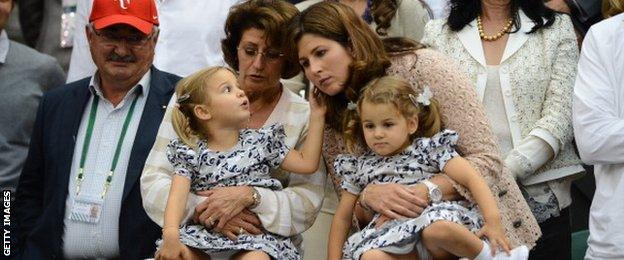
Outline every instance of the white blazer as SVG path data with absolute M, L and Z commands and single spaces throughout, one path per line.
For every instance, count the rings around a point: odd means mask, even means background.
M 555 158 L 537 168 L 527 165 L 527 175 L 519 180 L 526 186 L 559 179 L 583 171 L 578 157 L 574 152 L 572 144 L 571 106 L 578 51 L 575 34 L 569 17 L 565 15 L 557 15 L 553 25 L 527 35 L 534 25 L 533 21 L 520 9 L 519 14 L 521 28 L 516 32 L 510 34 L 500 65 L 499 76 L 507 118 L 514 148 L 518 147 L 527 136 L 537 137 L 545 142 L 553 149 Z M 479 99 L 483 101 L 487 78 L 487 66 L 481 41 L 475 20 L 458 32 L 451 31 L 444 20 L 435 20 L 427 23 L 423 43 L 435 48 L 457 60 L 473 80 Z M 561 183 L 558 188 L 556 182 L 550 185 L 559 198 L 569 196 L 560 196 L 567 184 Z

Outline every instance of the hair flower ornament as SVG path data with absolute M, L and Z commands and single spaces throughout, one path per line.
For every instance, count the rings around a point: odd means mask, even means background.
M 347 108 L 349 110 L 355 110 L 357 109 L 357 105 L 354 102 L 350 101 L 349 103 L 348 101 Z
M 181 103 L 186 101 L 190 98 L 190 94 L 187 93 L 182 95 L 177 98 L 176 103 L 180 104 Z
M 410 94 L 409 97 L 414 104 L 414 105 L 421 104 L 424 106 L 429 106 L 431 103 L 431 101 L 430 101 L 433 96 L 433 94 L 428 86 L 425 86 L 422 93 L 418 95 L 419 96 L 415 98 L 414 96 Z

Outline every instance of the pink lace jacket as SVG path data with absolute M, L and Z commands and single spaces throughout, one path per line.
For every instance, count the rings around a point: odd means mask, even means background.
M 540 229 L 511 174 L 503 165 L 498 146 L 495 141 L 484 111 L 476 96 L 472 83 L 455 62 L 440 53 L 427 49 L 421 49 L 414 52 L 399 53 L 391 56 L 392 66 L 387 70 L 387 74 L 398 76 L 408 80 L 421 93 L 423 86 L 429 86 L 434 96 L 438 100 L 444 128 L 453 130 L 460 134 L 457 151 L 475 167 L 484 177 L 496 198 L 501 213 L 502 221 L 512 247 L 522 244 L 532 247 L 541 235 Z M 324 138 L 323 156 L 327 167 L 327 172 L 333 181 L 335 189 L 339 190 L 341 179 L 335 173 L 332 165 L 336 155 L 347 153 L 341 134 L 327 127 Z M 456 190 L 467 199 L 473 201 L 472 196 L 466 188 L 454 183 Z

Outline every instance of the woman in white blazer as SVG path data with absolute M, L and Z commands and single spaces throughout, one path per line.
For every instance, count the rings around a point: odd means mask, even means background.
M 505 164 L 514 175 L 544 234 L 531 252 L 530 259 L 570 259 L 570 231 L 568 207 L 571 203 L 570 186 L 575 175 L 584 171 L 572 145 L 571 103 L 578 53 L 576 38 L 569 16 L 556 14 L 544 6 L 543 0 L 451 0 L 451 9 L 448 19 L 430 21 L 426 27 L 423 42 L 456 59 L 469 74 L 475 84 L 478 95 L 484 106 L 494 132 L 498 138 Z

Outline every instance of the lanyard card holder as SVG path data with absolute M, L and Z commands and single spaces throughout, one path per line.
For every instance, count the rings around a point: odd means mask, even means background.
M 91 223 L 95 224 L 99 222 L 101 214 L 103 207 L 103 199 L 98 196 L 92 196 L 79 194 L 74 199 L 70 215 L 70 219 L 75 221 L 87 223 Z

